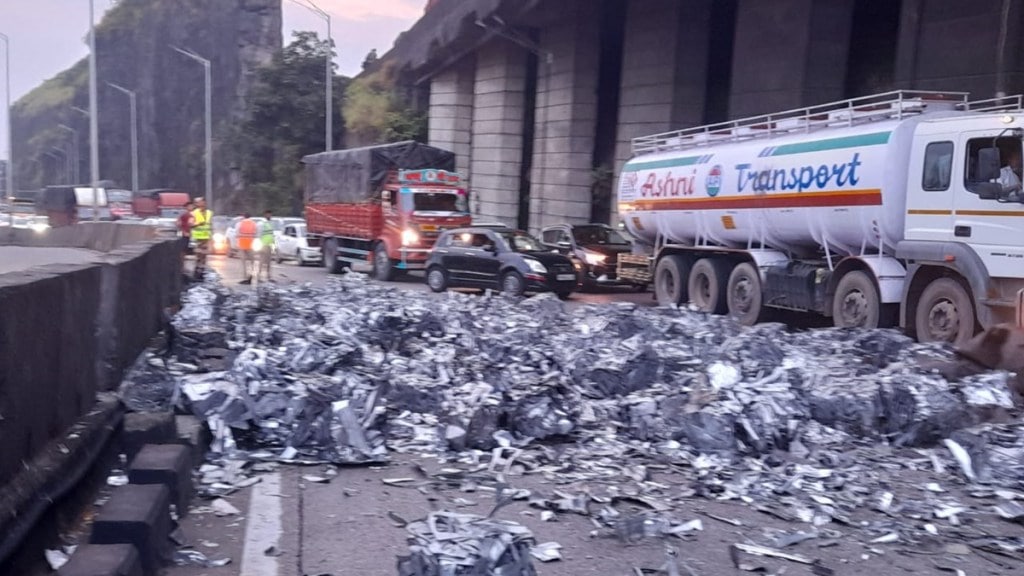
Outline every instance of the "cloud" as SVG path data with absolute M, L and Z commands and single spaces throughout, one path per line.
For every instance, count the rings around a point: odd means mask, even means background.
M 417 18 L 422 15 L 426 4 L 426 0 L 313 0 L 320 8 L 327 12 L 335 19 L 361 21 L 383 18 L 408 20 Z

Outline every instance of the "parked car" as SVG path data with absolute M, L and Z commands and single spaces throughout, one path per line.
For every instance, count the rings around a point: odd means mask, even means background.
M 495 229 L 475 227 L 449 230 L 440 235 L 426 262 L 426 282 L 433 291 L 441 292 L 451 287 L 480 288 L 495 288 L 512 295 L 520 295 L 524 293 L 553 291 L 561 298 L 567 298 L 577 286 L 577 276 L 572 262 L 566 257 L 546 249 L 542 243 L 525 232 L 512 229 Z
M 472 227 L 479 228 L 506 229 L 511 227 L 499 221 L 477 220 L 472 221 Z
M 210 254 L 219 255 L 227 254 L 228 250 L 228 244 L 227 233 L 233 220 L 227 216 L 219 216 L 215 215 L 211 222 L 212 241 L 210 244 Z
M 279 234 L 283 233 L 285 227 L 291 224 L 306 224 L 306 220 L 304 218 L 296 217 L 273 217 L 271 220 L 272 225 L 276 233 Z
M 319 237 L 308 237 L 306 224 L 302 222 L 289 224 L 285 226 L 283 230 L 276 238 L 276 246 L 277 262 L 281 263 L 286 259 L 295 259 L 301 266 L 309 263 L 318 264 L 322 263 L 323 255 Z
M 541 235 L 545 246 L 571 258 L 579 272 L 581 286 L 585 289 L 591 289 L 598 286 L 635 286 L 641 291 L 646 290 L 646 284 L 637 284 L 627 281 L 620 281 L 617 277 L 618 255 L 632 253 L 632 244 L 610 225 L 592 223 L 579 225 L 566 224 L 551 226 L 543 229 Z

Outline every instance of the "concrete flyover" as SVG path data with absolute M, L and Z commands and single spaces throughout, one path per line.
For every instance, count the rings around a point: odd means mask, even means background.
M 107 393 L 117 388 L 123 374 L 161 328 L 164 308 L 176 304 L 181 287 L 179 244 L 176 240 L 157 239 L 149 226 L 110 223 L 87 223 L 43 233 L 16 229 L 0 232 L 0 257 L 9 272 L 0 273 L 0 508 L 0 571 L 4 574 L 5 561 L 32 531 L 34 524 L 85 472 L 106 439 L 119 427 L 122 410 L 119 403 Z
M 429 144 L 456 151 L 459 170 L 467 177 L 475 197 L 473 209 L 477 215 L 534 230 L 556 222 L 615 221 L 614 178 L 630 155 L 633 137 L 897 89 L 967 91 L 976 99 L 1024 92 L 1024 1 L 1004 0 L 434 0 L 420 19 L 383 58 L 429 109 Z

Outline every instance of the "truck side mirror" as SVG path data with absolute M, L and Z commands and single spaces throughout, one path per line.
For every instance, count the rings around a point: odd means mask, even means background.
M 991 148 L 983 148 L 978 151 L 977 180 L 981 182 L 987 182 L 998 178 L 1000 174 L 1000 156 L 998 148 L 993 147 Z

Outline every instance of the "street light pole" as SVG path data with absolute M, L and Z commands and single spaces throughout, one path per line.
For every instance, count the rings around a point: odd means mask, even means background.
M 176 51 L 203 65 L 205 72 L 205 182 L 205 195 L 207 206 L 213 209 L 212 194 L 212 77 L 210 60 L 203 58 L 192 52 L 177 47 L 170 46 Z
M 69 156 L 66 150 L 56 146 L 50 146 L 51 150 L 60 154 L 62 157 L 58 157 L 49 152 L 49 154 L 59 161 L 63 161 L 64 173 L 64 183 L 69 184 L 71 179 L 70 176 L 70 168 Z
M 331 16 L 311 0 L 305 0 L 305 3 L 294 0 L 290 1 L 304 7 L 318 15 L 326 21 L 327 35 L 327 53 L 325 65 L 325 150 L 330 152 L 333 148 L 333 68 L 332 29 Z
M 77 106 L 72 106 L 70 109 L 83 115 L 87 120 L 90 116 L 89 111 Z M 91 173 L 86 181 L 91 182 Z M 75 152 L 80 159 L 80 151 Z M 83 181 L 78 177 L 76 177 L 81 183 Z
M 129 96 L 130 108 L 131 136 L 131 161 L 132 187 L 133 197 L 137 195 L 139 191 L 138 156 L 138 127 L 136 97 L 136 92 L 125 88 L 110 82 L 106 83 L 111 87 Z
M 5 48 L 5 87 L 7 119 L 6 136 L 8 153 L 5 173 L 6 179 L 6 193 L 8 197 L 13 197 L 15 193 L 14 186 L 14 176 L 13 129 L 10 78 L 10 44 L 9 37 L 0 32 L 0 39 L 3 43 Z M 13 209 L 10 213 L 11 224 L 13 227 Z
M 72 156 L 73 168 L 72 172 L 73 178 L 76 184 L 80 184 L 80 168 L 79 145 L 78 131 L 64 124 L 59 124 L 58 128 L 72 134 L 73 150 Z
M 98 180 L 99 176 L 98 123 L 98 111 L 96 49 L 95 29 L 94 0 L 89 0 L 89 43 L 90 47 L 89 68 L 90 72 L 89 83 L 89 96 L 90 106 L 89 110 L 90 130 L 90 170 L 93 198 L 93 221 L 99 221 L 99 190 Z

